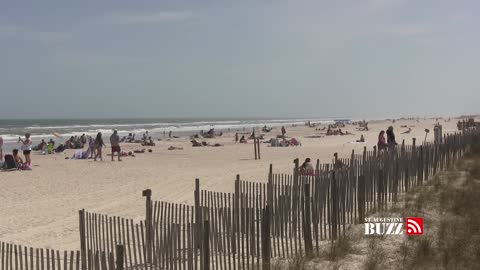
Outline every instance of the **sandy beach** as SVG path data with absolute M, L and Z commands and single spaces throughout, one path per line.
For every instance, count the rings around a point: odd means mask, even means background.
M 262 144 L 261 148 L 262 160 L 254 161 L 253 140 L 246 144 L 234 143 L 234 133 L 226 133 L 221 137 L 210 139 L 199 139 L 210 144 L 219 143 L 225 145 L 221 147 L 192 147 L 189 138 L 163 139 L 155 142 L 157 146 L 145 148 L 152 149 L 152 153 L 136 154 L 136 157 L 124 157 L 122 162 L 110 162 L 110 156 L 104 156 L 104 161 L 82 160 L 68 160 L 64 157 L 71 157 L 74 150 L 68 150 L 64 153 L 44 156 L 38 153 L 32 153 L 33 171 L 0 172 L 0 239 L 30 246 L 63 249 L 77 249 L 79 244 L 78 223 L 78 210 L 83 208 L 89 211 L 138 219 L 142 219 L 144 212 L 144 199 L 141 192 L 146 188 L 153 189 L 153 200 L 187 203 L 193 203 L 194 178 L 199 178 L 202 189 L 226 192 L 233 191 L 233 181 L 238 173 L 242 179 L 253 181 L 266 181 L 269 164 L 273 164 L 274 172 L 291 173 L 294 159 L 298 158 L 302 161 L 308 157 L 326 162 L 332 159 L 334 153 L 338 152 L 340 157 L 348 157 L 353 149 L 356 153 L 360 153 L 365 145 L 370 149 L 376 144 L 379 131 L 393 125 L 398 143 L 405 139 L 406 144 L 411 144 L 413 138 L 417 138 L 418 143 L 423 142 L 426 128 L 431 129 L 426 141 L 432 141 L 435 119 L 422 120 L 418 122 L 413 120 L 398 120 L 394 124 L 390 121 L 370 121 L 368 131 L 357 131 L 356 126 L 348 125 L 341 130 L 355 134 L 342 136 L 327 136 L 320 138 L 305 138 L 314 135 L 322 135 L 322 132 L 306 126 L 287 127 L 287 136 L 297 138 L 303 145 L 296 147 L 271 147 L 267 144 Z M 456 132 L 456 119 L 446 122 L 441 118 L 444 133 Z M 121 150 L 130 151 L 144 148 L 139 144 L 130 144 L 124 143 Z M 280 129 L 276 128 L 269 133 L 265 133 L 265 141 L 280 133 Z M 367 143 L 351 143 L 359 139 L 360 135 L 364 135 Z M 408 128 L 400 127 L 406 125 L 413 129 L 409 134 L 400 134 Z M 167 150 L 169 146 L 182 147 L 184 150 Z M 108 146 L 104 153 L 111 153 Z

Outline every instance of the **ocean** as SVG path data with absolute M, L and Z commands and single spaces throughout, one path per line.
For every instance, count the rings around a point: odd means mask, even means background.
M 147 131 L 152 138 L 163 136 L 163 132 L 167 133 L 171 130 L 174 136 L 186 136 L 200 132 L 202 130 L 207 131 L 213 127 L 217 131 L 249 131 L 254 127 L 262 127 L 266 125 L 270 127 L 277 126 L 302 125 L 309 120 L 313 123 L 328 123 L 333 122 L 333 119 L 174 119 L 151 118 L 147 119 L 46 119 L 24 120 L 0 120 L 0 136 L 2 136 L 5 144 L 4 149 L 9 150 L 13 147 L 17 147 L 19 137 L 23 137 L 26 133 L 30 133 L 35 146 L 43 139 L 48 139 L 53 138 L 57 143 L 62 143 L 72 136 L 85 134 L 93 136 L 100 131 L 105 135 L 111 134 L 114 129 L 118 130 L 120 136 L 125 136 L 130 133 L 134 133 L 138 139 Z M 59 133 L 62 138 L 57 138 L 52 134 Z

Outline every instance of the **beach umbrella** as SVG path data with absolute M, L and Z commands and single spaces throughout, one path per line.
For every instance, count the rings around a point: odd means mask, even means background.
M 426 142 L 426 139 L 429 132 L 429 129 L 425 129 L 426 134 L 425 137 L 424 142 Z

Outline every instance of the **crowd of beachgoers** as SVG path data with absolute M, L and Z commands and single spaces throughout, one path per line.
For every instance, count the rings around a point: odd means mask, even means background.
M 10 153 L 3 153 L 2 148 L 4 142 L 0 135 L 0 168 L 3 170 L 32 170 L 32 159 L 31 155 L 32 151 L 36 151 L 42 154 L 47 155 L 61 153 L 68 149 L 74 149 L 75 151 L 71 157 L 64 157 L 67 159 L 90 159 L 103 161 L 106 145 L 102 134 L 100 131 L 95 137 L 83 134 L 80 136 L 72 136 L 67 140 L 57 145 L 53 138 L 47 141 L 43 138 L 38 144 L 34 145 L 31 134 L 27 133 L 22 137 L 18 137 L 18 143 L 21 144 L 20 149 L 15 149 Z M 263 143 L 267 144 L 271 147 L 278 147 L 301 146 L 300 140 L 294 137 L 288 137 L 286 127 L 282 126 L 278 135 L 272 136 L 267 140 L 265 138 L 274 128 L 265 126 L 256 133 L 254 128 L 252 132 L 240 132 L 237 129 L 234 135 L 234 143 L 246 144 L 249 140 L 258 139 Z M 130 151 L 122 151 L 121 143 L 136 143 L 142 146 L 155 146 L 155 142 L 147 131 L 143 134 L 141 138 L 136 138 L 134 133 L 130 133 L 126 136 L 120 137 L 116 129 L 109 137 L 111 161 L 115 160 L 122 161 L 122 157 L 129 156 L 133 157 L 137 154 L 146 152 L 146 148 Z M 323 131 L 322 135 L 309 136 L 305 138 L 320 138 L 325 136 L 350 135 L 355 135 L 350 132 L 341 130 L 347 125 L 354 125 L 358 131 L 369 131 L 368 122 L 364 121 L 351 122 L 347 121 L 340 121 L 320 127 L 320 124 L 308 121 L 304 125 L 319 131 Z M 209 139 L 223 136 L 224 132 L 215 132 L 214 127 L 206 132 L 202 131 L 189 137 L 193 147 L 203 147 L 208 146 L 217 147 L 224 146 L 219 143 L 212 144 L 200 139 Z M 381 130 L 378 136 L 377 146 L 380 151 L 390 146 L 396 145 L 395 135 L 392 125 L 385 130 Z M 312 173 L 308 158 L 301 167 L 306 174 Z M 361 143 L 366 142 L 363 134 L 354 142 Z M 169 146 L 168 150 L 183 150 L 182 147 Z M 168 139 L 178 138 L 169 131 L 168 134 Z M 55 133 L 57 140 L 61 138 L 61 134 Z M 412 129 L 410 128 L 401 134 L 409 133 Z M 163 137 L 167 136 L 164 130 Z M 152 148 L 147 150 L 151 152 Z

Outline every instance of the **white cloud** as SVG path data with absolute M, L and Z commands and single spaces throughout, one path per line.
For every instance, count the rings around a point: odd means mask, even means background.
M 149 24 L 160 23 L 177 22 L 181 22 L 189 20 L 193 18 L 193 13 L 189 11 L 163 11 L 161 12 L 152 13 L 134 14 L 121 14 L 119 13 L 107 14 L 100 19 L 100 22 L 104 24 L 120 25 L 129 24 Z

